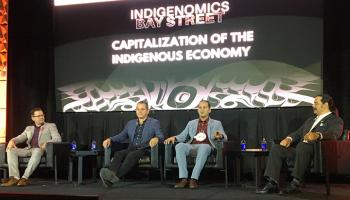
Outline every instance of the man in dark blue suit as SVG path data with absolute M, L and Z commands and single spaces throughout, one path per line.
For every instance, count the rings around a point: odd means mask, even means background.
M 118 182 L 120 178 L 126 175 L 133 167 L 137 165 L 139 159 L 143 157 L 145 154 L 149 153 L 149 149 L 154 147 L 158 142 L 162 142 L 164 138 L 163 134 L 160 128 L 160 122 L 154 118 L 148 117 L 149 111 L 148 105 L 146 101 L 142 101 L 137 103 L 136 107 L 136 111 L 137 119 L 130 120 L 126 125 L 124 129 L 118 134 L 103 141 L 103 148 L 109 148 L 112 142 L 122 142 L 128 139 L 131 140 L 127 149 L 126 149 L 115 152 L 114 157 L 109 168 L 102 168 L 100 171 L 100 176 L 103 183 L 105 187 L 111 187 L 114 183 Z

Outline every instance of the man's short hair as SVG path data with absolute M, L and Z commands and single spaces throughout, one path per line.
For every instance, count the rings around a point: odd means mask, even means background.
M 147 109 L 149 109 L 148 102 L 145 100 L 141 101 L 140 101 L 136 104 L 144 104 L 145 105 Z
M 211 107 L 210 102 L 207 100 L 202 99 L 199 103 L 204 102 L 206 102 L 208 104 L 209 110 Z
M 329 109 L 331 112 L 335 112 L 336 108 L 334 104 L 334 100 L 333 99 L 330 95 L 326 94 L 320 94 L 315 97 L 321 97 L 321 101 L 324 105 L 324 103 L 328 103 Z
M 34 113 L 37 111 L 42 111 L 43 113 L 43 110 L 39 107 L 35 107 L 33 108 L 32 108 L 30 112 L 31 116 L 34 116 Z

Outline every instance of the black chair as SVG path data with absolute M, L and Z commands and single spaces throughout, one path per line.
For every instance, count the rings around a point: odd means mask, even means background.
M 224 148 L 226 142 L 221 141 L 217 141 L 216 147 L 218 147 L 209 155 L 205 165 L 204 168 L 211 169 L 217 169 L 225 172 L 225 186 L 227 189 L 228 185 L 228 180 L 227 161 L 226 148 Z M 165 147 L 164 168 L 164 180 L 166 180 L 166 173 L 167 169 L 169 170 L 173 169 L 178 168 L 175 152 L 175 146 L 177 143 L 173 144 L 166 144 Z M 187 167 L 189 168 L 193 168 L 195 163 L 195 159 L 196 155 L 194 153 L 190 153 L 190 154 L 187 158 Z
M 59 142 L 61 143 L 47 143 L 45 152 L 41 158 L 41 160 L 38 167 L 36 168 L 42 168 L 53 169 L 55 173 L 55 182 L 57 185 L 57 163 L 58 157 L 64 156 L 65 155 L 69 155 L 65 153 L 70 150 L 69 143 L 63 142 Z M 3 178 L 7 178 L 7 174 L 8 166 L 6 156 L 6 143 L 1 143 L 0 146 L 0 168 L 3 172 Z M 18 163 L 20 168 L 26 168 L 30 158 L 30 157 L 19 157 L 18 159 Z
M 160 176 L 162 184 L 164 180 L 163 175 L 163 161 L 162 152 L 164 152 L 164 145 L 159 143 L 157 145 L 150 149 L 150 154 L 145 156 L 139 160 L 137 167 L 137 168 L 151 170 L 151 169 L 155 169 L 160 171 Z M 109 148 L 105 148 L 104 153 L 104 165 L 105 167 L 109 167 L 111 163 L 111 159 L 113 158 L 114 152 L 118 151 L 119 150 L 124 149 L 128 147 L 128 143 L 111 143 L 111 145 Z
M 6 163 L 6 143 L 0 143 L 0 169 L 2 172 L 2 178 L 7 178 L 7 171 L 8 167 Z

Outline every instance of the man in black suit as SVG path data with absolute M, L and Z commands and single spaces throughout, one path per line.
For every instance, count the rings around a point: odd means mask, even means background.
M 341 134 L 343 130 L 343 120 L 339 117 L 332 113 L 335 109 L 332 97 L 326 94 L 315 96 L 313 107 L 313 111 L 317 118 L 312 117 L 307 120 L 299 129 L 289 135 L 281 141 L 279 145 L 272 145 L 269 156 L 264 176 L 268 178 L 268 183 L 263 188 L 256 191 L 257 194 L 276 193 L 279 191 L 278 185 L 280 170 L 282 163 L 286 158 L 293 159 L 295 161 L 292 173 L 293 179 L 289 184 L 286 189 L 280 193 L 286 194 L 300 192 L 299 188 L 305 172 L 307 169 L 314 155 L 313 149 L 313 145 L 320 140 L 336 140 Z M 293 143 L 297 144 L 295 148 L 289 146 Z

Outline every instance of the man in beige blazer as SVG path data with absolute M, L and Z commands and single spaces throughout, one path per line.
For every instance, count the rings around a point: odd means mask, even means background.
M 40 164 L 41 157 L 44 153 L 46 148 L 46 144 L 52 142 L 61 142 L 61 137 L 54 123 L 46 123 L 43 111 L 41 108 L 33 108 L 31 111 L 31 118 L 35 125 L 27 126 L 23 132 L 19 135 L 11 139 L 8 144 L 6 149 L 7 155 L 7 161 L 9 169 L 9 180 L 1 185 L 6 187 L 11 186 L 25 186 L 29 184 L 28 180 L 36 168 Z M 18 157 L 26 157 L 30 156 L 28 164 L 22 177 L 20 177 L 18 166 Z M 24 142 L 28 143 L 26 148 L 17 148 L 16 145 Z

